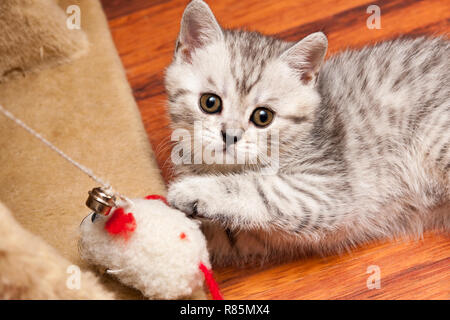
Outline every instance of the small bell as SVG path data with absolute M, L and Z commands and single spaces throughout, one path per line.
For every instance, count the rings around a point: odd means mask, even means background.
M 106 191 L 102 187 L 97 187 L 88 192 L 89 196 L 86 202 L 87 207 L 94 211 L 94 217 L 97 213 L 105 216 L 108 215 L 111 210 L 115 205 L 116 197 L 112 194 Z

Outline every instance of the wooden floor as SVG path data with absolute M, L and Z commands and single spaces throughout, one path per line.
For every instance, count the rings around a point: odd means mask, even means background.
M 450 240 L 443 236 L 426 234 L 423 239 L 416 241 L 403 240 L 396 242 L 373 244 L 338 257 L 313 258 L 264 269 L 237 269 L 229 268 L 216 270 L 216 275 L 226 299 L 450 299 Z M 298 40 L 310 33 L 321 30 L 329 37 L 329 55 L 348 47 L 357 47 L 402 35 L 441 34 L 450 32 L 450 0 L 434 1 L 399 0 L 381 1 L 353 0 L 349 1 L 337 0 L 209 0 L 208 2 L 219 21 L 225 27 L 241 27 L 277 36 L 290 41 Z M 164 68 L 170 63 L 181 16 L 188 0 L 102 0 L 114 40 L 141 112 L 145 127 L 166 181 L 171 179 L 168 141 L 170 134 L 165 108 L 166 97 L 163 86 Z M 371 4 L 377 4 L 381 9 L 381 29 L 367 29 L 366 22 L 368 16 L 366 9 Z M 381 288 L 368 290 L 367 281 L 371 274 L 366 272 L 369 266 L 379 266 L 381 274 Z

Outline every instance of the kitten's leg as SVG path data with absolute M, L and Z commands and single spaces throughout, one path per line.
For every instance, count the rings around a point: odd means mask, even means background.
M 168 198 L 171 205 L 197 218 L 203 218 L 209 221 L 205 227 L 206 233 L 210 246 L 216 251 L 221 251 L 221 256 L 226 251 L 232 251 L 240 256 L 260 256 L 269 255 L 268 251 L 279 250 L 279 255 L 294 248 L 285 242 L 302 242 L 305 237 L 317 237 L 317 233 L 333 227 L 342 209 L 349 210 L 349 206 L 343 205 L 352 203 L 350 196 L 341 178 L 328 176 L 290 175 L 281 174 L 273 175 L 264 175 L 253 173 L 246 174 L 215 176 L 196 176 L 186 177 L 171 185 L 169 189 Z
M 438 224 L 446 230 L 448 223 L 448 212 L 441 215 L 440 221 L 431 211 L 433 203 L 427 204 L 408 193 L 403 197 L 395 199 L 387 192 L 380 196 L 369 196 L 351 187 L 344 177 L 337 175 L 286 174 L 266 175 L 248 173 L 231 175 L 186 177 L 171 185 L 169 189 L 168 199 L 171 205 L 193 216 L 206 220 L 205 231 L 214 261 L 219 259 L 221 263 L 231 262 L 225 260 L 270 259 L 283 258 L 311 253 L 321 253 L 326 254 L 345 250 L 356 245 L 370 240 L 409 234 L 420 236 L 424 229 Z M 398 190 L 393 181 L 392 190 Z
M 305 175 L 288 175 L 284 174 L 264 175 L 253 173 L 241 174 L 215 176 L 192 176 L 186 177 L 172 184 L 169 189 L 168 198 L 171 205 L 190 215 L 213 220 L 231 228 L 248 229 L 262 228 L 266 229 L 276 226 L 288 231 L 296 232 L 303 229 L 313 228 L 317 229 L 334 221 L 337 213 L 336 209 L 342 205 L 350 202 L 351 194 L 344 183 L 332 177 L 321 177 Z
M 246 175 L 214 176 L 197 176 L 187 177 L 171 185 L 169 189 L 168 198 L 171 205 L 179 209 L 189 215 L 201 218 L 207 218 L 232 228 L 236 227 L 250 229 L 250 228 L 259 227 L 267 228 L 272 219 L 265 193 L 262 190 L 262 179 L 251 174 Z

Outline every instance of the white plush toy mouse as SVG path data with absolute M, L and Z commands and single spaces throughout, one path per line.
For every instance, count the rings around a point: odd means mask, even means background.
M 93 264 L 106 268 L 120 281 L 139 290 L 147 297 L 151 299 L 176 299 L 187 297 L 203 286 L 205 280 L 211 292 L 213 299 L 222 299 L 221 294 L 213 278 L 205 238 L 199 228 L 199 223 L 188 218 L 181 212 L 168 206 L 164 198 L 160 196 L 149 196 L 144 199 L 132 199 L 131 203 L 115 208 L 106 216 L 94 213 L 84 219 L 81 224 L 79 245 L 81 258 Z

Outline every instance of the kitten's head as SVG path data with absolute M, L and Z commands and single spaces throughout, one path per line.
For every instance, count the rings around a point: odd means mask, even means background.
M 191 134 L 192 140 L 183 142 L 188 143 L 193 151 L 193 141 L 202 138 L 202 147 L 209 146 L 225 152 L 232 150 L 261 154 L 260 144 L 267 135 L 279 133 L 279 149 L 281 158 L 285 148 L 306 138 L 311 128 L 314 112 L 321 99 L 315 87 L 318 72 L 324 58 L 327 47 L 327 39 L 323 33 L 314 33 L 296 43 L 285 42 L 253 32 L 226 30 L 220 27 L 209 7 L 202 0 L 194 0 L 186 8 L 181 21 L 181 29 L 176 44 L 173 62 L 167 69 L 165 81 L 169 100 L 169 111 L 174 129 L 187 129 Z M 202 124 L 202 134 L 194 134 L 194 124 L 197 121 Z

